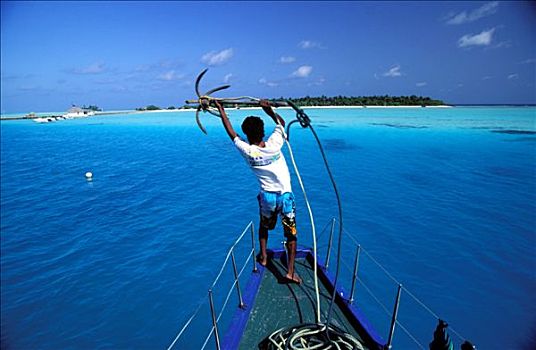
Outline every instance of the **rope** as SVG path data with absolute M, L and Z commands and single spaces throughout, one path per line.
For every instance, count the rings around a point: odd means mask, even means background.
M 289 150 L 289 154 L 301 188 L 303 193 L 305 202 L 307 207 L 312 228 L 313 246 L 313 252 L 314 264 L 313 262 L 315 292 L 316 296 L 316 316 L 317 323 L 320 323 L 320 301 L 318 281 L 317 262 L 317 251 L 316 232 L 312 210 L 310 204 L 308 200 L 306 191 L 302 181 L 301 176 L 295 161 L 291 146 L 287 139 L 283 129 L 286 144 Z
M 311 223 L 313 242 L 313 260 L 314 280 L 316 300 L 316 319 L 317 323 L 320 323 L 320 317 L 321 313 L 320 308 L 320 297 L 318 281 L 317 260 L 317 251 L 316 230 L 313 213 L 307 195 L 300 173 L 295 160 L 292 148 L 286 134 L 284 127 L 280 124 L 279 115 L 276 114 L 275 120 L 277 125 L 281 126 L 285 143 L 289 151 L 290 158 L 303 194 L 306 205 L 308 211 L 309 217 Z
M 315 131 L 313 127 L 308 122 L 308 126 L 313 134 L 316 140 L 324 162 L 327 171 L 333 187 L 336 196 L 338 208 L 339 220 L 339 232 L 337 252 L 337 256 L 336 271 L 334 281 L 332 297 L 329 307 L 328 311 L 327 322 L 326 322 L 329 328 L 331 318 L 332 310 L 335 300 L 336 291 L 340 268 L 340 263 L 342 240 L 343 226 L 343 222 L 342 205 L 339 192 L 338 191 L 337 186 L 330 168 L 324 151 L 321 143 L 318 136 Z M 316 258 L 316 252 L 315 255 Z
M 274 332 L 263 340 L 262 348 L 269 350 L 297 350 L 301 349 L 314 350 L 340 349 L 357 350 L 364 350 L 363 345 L 353 336 L 334 326 L 328 326 L 324 324 L 303 324 L 301 325 L 282 328 Z
M 317 305 L 317 323 L 315 327 L 325 327 L 317 333 L 324 332 L 331 349 L 330 333 L 332 329 L 330 323 L 336 294 L 341 262 L 341 254 L 342 238 L 344 230 L 343 225 L 342 206 L 339 192 L 318 135 L 310 123 L 310 119 L 303 110 L 287 99 L 284 105 L 292 107 L 296 112 L 297 120 L 290 122 L 287 127 L 287 133 L 283 130 L 283 135 L 288 148 L 292 163 L 302 190 L 309 214 L 312 227 L 314 259 L 314 277 Z M 339 214 L 339 235 L 338 240 L 336 270 L 332 294 L 327 316 L 326 326 L 320 325 L 320 303 L 317 270 L 317 246 L 314 219 L 304 186 L 291 148 L 287 134 L 290 134 L 290 126 L 297 121 L 304 127 L 309 127 L 317 143 L 336 196 Z M 231 98 L 215 98 L 207 95 L 214 92 L 225 89 L 230 85 L 222 86 L 211 90 L 202 97 L 198 88 L 200 79 L 207 72 L 206 68 L 198 77 L 196 83 L 196 91 L 199 98 L 197 101 L 185 101 L 189 103 L 199 103 L 196 115 L 196 119 L 201 130 L 206 133 L 198 118 L 199 110 L 207 111 L 213 115 L 221 117 L 218 113 L 214 113 L 210 106 L 210 101 L 218 101 L 222 103 L 249 103 L 254 104 L 261 99 L 249 96 L 243 96 Z M 285 340 L 281 333 L 289 329 L 280 330 L 276 335 L 283 341 L 286 349 L 289 341 L 298 339 L 303 349 L 307 345 L 304 336 L 309 334 L 311 330 L 299 331 L 294 327 L 290 334 L 292 338 Z M 369 258 L 381 268 L 388 277 L 396 283 L 401 285 L 385 268 L 364 249 L 362 249 Z M 431 314 L 439 318 L 434 312 L 407 290 L 403 287 L 405 291 Z M 380 302 L 366 285 L 362 283 L 369 293 L 389 315 L 387 308 Z M 213 285 L 214 286 L 223 272 L 223 268 L 229 259 L 230 251 Z M 425 348 L 397 321 L 401 327 L 420 347 Z M 226 300 L 217 320 L 218 321 L 228 301 L 230 294 L 229 292 Z M 312 349 L 320 348 L 322 344 L 318 344 L 307 348 Z M 235 244 L 240 240 L 252 223 L 250 223 Z M 203 348 L 214 330 L 214 326 L 204 343 Z M 279 117 L 276 113 L 275 122 L 280 125 Z M 351 344 L 347 342 L 342 340 L 341 345 L 347 346 Z M 342 349 L 338 343 L 332 343 L 338 349 Z M 280 103 L 273 103 L 273 106 L 284 106 Z M 456 331 L 452 329 L 454 334 L 463 339 Z M 353 242 L 358 243 L 352 236 L 348 235 Z M 278 349 L 283 349 L 274 342 Z M 317 330 L 311 332 L 316 335 Z M 234 282 L 230 292 L 236 283 Z

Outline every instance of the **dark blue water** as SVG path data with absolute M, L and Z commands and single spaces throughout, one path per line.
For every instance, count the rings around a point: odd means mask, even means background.
M 1 122 L 1 348 L 13 349 L 108 348 L 166 348 L 205 294 L 230 245 L 250 220 L 257 221 L 256 180 L 217 122 L 205 117 L 209 136 L 204 136 L 195 126 L 192 113 L 164 113 L 158 114 L 100 117 L 43 124 L 26 121 Z M 310 115 L 323 142 L 342 196 L 346 229 L 399 281 L 460 333 L 484 349 L 527 348 L 535 342 L 536 322 L 536 169 L 536 110 L 532 108 L 455 108 L 451 109 L 311 110 Z M 337 212 L 335 198 L 313 139 L 307 130 L 293 129 L 291 137 L 295 154 L 320 230 Z M 400 305 L 400 322 L 425 346 L 430 342 L 436 320 L 404 293 Z M 363 281 L 387 308 L 391 310 L 397 286 L 364 255 L 360 265 Z M 357 299 L 382 336 L 387 337 L 390 318 L 363 288 L 357 290 Z M 310 245 L 310 231 L 303 199 L 295 180 L 300 243 Z M 394 334 L 399 349 L 418 348 L 400 328 Z M 197 330 L 181 348 L 199 348 L 192 339 L 204 336 L 207 329 Z M 346 240 L 342 250 L 351 265 L 355 248 Z M 283 235 L 275 230 L 268 244 L 279 247 Z M 237 125 L 248 112 L 230 113 Z M 342 283 L 348 283 L 350 272 L 342 268 Z M 93 171 L 93 181 L 86 181 L 84 173 Z M 245 247 L 238 258 L 248 254 Z

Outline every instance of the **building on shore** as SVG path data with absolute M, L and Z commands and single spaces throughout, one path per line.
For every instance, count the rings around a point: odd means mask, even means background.
M 85 117 L 91 116 L 95 114 L 94 110 L 84 109 L 73 105 L 72 107 L 68 109 L 66 113 L 62 116 L 67 119 Z

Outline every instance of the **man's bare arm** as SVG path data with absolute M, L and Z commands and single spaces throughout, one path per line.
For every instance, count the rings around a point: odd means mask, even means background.
M 284 127 L 285 126 L 285 122 L 283 118 L 279 115 L 274 112 L 271 106 L 269 101 L 265 100 L 261 100 L 259 103 L 260 105 L 263 109 L 265 113 L 273 119 L 276 124 L 279 124 Z
M 231 139 L 232 140 L 233 140 L 237 137 L 237 133 L 235 132 L 229 119 L 222 105 L 217 101 L 215 101 L 215 103 L 221 116 L 222 122 L 227 133 Z

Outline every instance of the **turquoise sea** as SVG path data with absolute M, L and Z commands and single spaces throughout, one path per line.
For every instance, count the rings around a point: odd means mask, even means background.
M 1 121 L 1 236 L 1 349 L 166 349 L 198 304 L 207 299 L 207 289 L 215 277 L 229 247 L 251 220 L 257 225 L 256 180 L 214 116 L 202 116 L 209 136 L 198 131 L 192 111 L 103 116 L 41 124 L 30 121 Z M 480 349 L 532 349 L 536 348 L 536 107 L 457 107 L 442 109 L 307 109 L 322 141 L 342 196 L 345 230 L 414 295 Z M 326 245 L 327 233 L 321 229 L 337 214 L 336 200 L 311 132 L 295 126 L 290 133 L 293 150 L 313 208 L 322 246 Z M 437 321 L 420 305 L 403 293 L 398 321 L 427 349 Z M 383 305 L 391 311 L 397 286 L 366 256 L 360 263 L 361 279 Z M 390 317 L 364 287 L 357 285 L 357 301 L 382 336 L 387 337 Z M 302 195 L 294 177 L 300 245 L 311 245 L 310 227 Z M 208 331 L 210 314 L 203 308 L 203 318 L 177 349 L 199 349 Z M 419 349 L 400 326 L 395 332 L 394 349 Z M 352 264 L 354 249 L 347 237 L 342 244 L 343 258 Z M 237 131 L 243 117 L 260 111 L 229 111 Z M 280 225 L 270 235 L 269 245 L 279 247 L 283 238 Z M 227 294 L 231 274 L 226 272 L 219 295 Z M 341 284 L 350 281 L 350 271 L 341 267 Z M 236 256 L 241 262 L 248 252 L 245 246 Z M 288 121 L 294 116 L 290 110 L 279 111 Z M 94 174 L 91 182 L 83 176 L 88 170 Z M 461 341 L 451 332 L 457 349 Z M 221 307 L 221 297 L 216 298 L 216 307 Z

